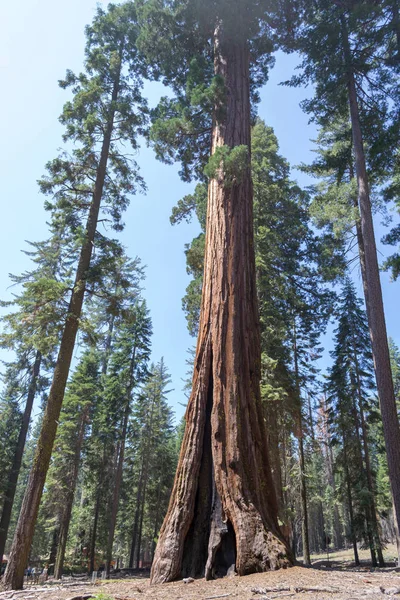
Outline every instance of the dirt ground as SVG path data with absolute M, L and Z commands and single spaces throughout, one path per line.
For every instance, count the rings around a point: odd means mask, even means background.
M 0 600 L 88 600 L 93 597 L 102 600 L 213 600 L 225 598 L 229 600 L 277 600 L 287 598 L 297 600 L 332 600 L 387 599 L 400 600 L 400 570 L 391 568 L 372 571 L 366 567 L 356 570 L 344 570 L 341 565 L 327 567 L 321 564 L 314 568 L 294 567 L 290 569 L 241 577 L 236 576 L 208 582 L 202 579 L 186 583 L 182 581 L 162 585 L 150 586 L 147 579 L 139 578 L 105 581 L 100 580 L 94 585 L 89 582 L 66 581 L 62 584 L 49 582 L 41 586 L 28 586 L 25 590 L 17 592 L 0 592 Z

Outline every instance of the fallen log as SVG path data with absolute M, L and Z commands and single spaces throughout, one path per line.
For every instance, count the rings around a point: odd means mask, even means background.
M 291 591 L 291 590 L 290 586 L 280 585 L 279 586 L 264 588 L 255 587 L 251 588 L 251 591 L 255 594 L 259 594 L 264 595 L 268 593 L 287 591 Z
M 293 588 L 296 593 L 307 592 L 313 592 L 334 593 L 343 593 L 343 589 L 332 587 L 328 587 L 314 586 L 310 587 L 306 586 L 296 586 Z

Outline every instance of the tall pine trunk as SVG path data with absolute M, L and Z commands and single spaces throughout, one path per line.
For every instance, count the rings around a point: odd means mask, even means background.
M 49 566 L 51 566 L 55 565 L 55 564 L 59 542 L 60 525 L 58 523 L 57 525 L 53 531 L 52 541 L 49 556 L 48 562 Z
M 106 555 L 106 575 L 109 579 L 112 556 L 112 550 L 114 538 L 119 502 L 120 489 L 122 480 L 126 438 L 128 427 L 128 423 L 130 412 L 130 404 L 132 391 L 135 383 L 134 377 L 134 373 L 136 354 L 136 344 L 134 345 L 130 365 L 129 382 L 126 394 L 126 401 L 123 419 L 123 423 L 118 460 L 114 484 L 114 488 L 110 519 Z
M 95 570 L 95 555 L 96 549 L 97 531 L 100 509 L 100 505 L 102 497 L 104 480 L 104 474 L 107 463 L 107 443 L 105 439 L 103 446 L 103 456 L 100 474 L 97 484 L 95 499 L 95 507 L 93 525 L 90 540 L 89 569 L 90 574 Z M 111 351 L 115 321 L 115 315 L 113 314 L 110 320 L 106 339 L 102 364 L 102 375 L 106 376 Z M 107 414 L 107 422 L 109 419 L 109 414 Z M 115 291 L 118 289 L 116 284 Z
M 299 376 L 298 359 L 296 324 L 294 324 L 294 348 L 293 350 L 294 356 L 295 379 L 297 408 L 298 432 L 299 456 L 300 484 L 300 492 L 302 519 L 302 534 L 303 556 L 303 565 L 311 565 L 309 542 L 308 513 L 306 480 L 304 448 L 304 432 L 302 410 L 302 402 L 300 390 Z
M 145 496 L 144 494 L 140 515 L 138 532 L 137 547 L 137 556 L 136 567 L 138 571 L 140 568 L 140 558 L 141 550 L 142 538 L 143 524 L 144 512 L 145 504 L 144 502 Z
M 266 416 L 267 430 L 267 442 L 270 449 L 270 460 L 273 479 L 277 497 L 279 515 L 283 515 L 284 507 L 283 490 L 281 464 L 281 460 L 279 444 L 280 428 L 279 429 L 277 402 L 273 400 L 267 404 L 265 412 Z
M 241 575 L 291 565 L 290 553 L 277 524 L 278 508 L 266 444 L 266 433 L 260 394 L 260 340 L 255 275 L 253 225 L 252 186 L 249 161 L 240 176 L 229 185 L 221 168 L 209 184 L 204 275 L 198 340 L 194 368 L 192 392 L 186 414 L 186 427 L 169 507 L 160 534 L 151 573 L 151 583 L 167 582 L 181 577 L 185 558 L 184 571 L 196 575 L 205 575 L 209 578 L 233 568 Z M 215 74 L 223 79 L 226 90 L 226 107 L 216 107 L 212 138 L 212 154 L 224 145 L 230 148 L 246 146 L 250 155 L 250 105 L 249 52 L 247 43 L 237 31 L 237 37 L 224 35 L 223 23 L 217 23 L 214 37 Z
M 128 426 L 128 422 L 130 411 L 130 398 L 131 390 L 129 390 L 129 394 L 125 408 L 123 420 L 123 424 L 117 468 L 115 478 L 110 520 L 106 553 L 106 575 L 109 579 L 112 556 L 112 550 L 114 539 L 115 530 L 118 510 L 120 490 L 122 479 L 123 468 L 125 449 L 125 445 Z
M 74 287 L 72 292 L 51 387 L 33 462 L 14 537 L 9 560 L 4 578 L 4 586 L 17 590 L 23 588 L 24 571 L 26 567 L 33 538 L 40 503 L 53 447 L 76 339 L 85 291 L 85 281 L 90 265 L 106 173 L 115 115 L 115 103 L 118 97 L 120 72 L 114 81 L 110 113 L 105 130 L 89 214 L 86 226 L 85 239 L 81 249 Z
M 82 412 L 80 419 L 77 439 L 71 473 L 68 483 L 68 487 L 66 495 L 64 499 L 64 505 L 61 517 L 58 545 L 54 573 L 54 579 L 60 579 L 62 578 L 66 546 L 75 492 L 78 476 L 81 453 L 88 417 L 89 409 L 88 404 Z
M 0 523 L 0 565 L 1 565 L 8 533 L 12 512 L 17 484 L 24 450 L 31 417 L 32 409 L 39 376 L 42 357 L 41 353 L 37 351 L 31 377 L 23 416 L 16 447 L 14 454 L 13 461 L 7 484 Z
M 376 379 L 381 411 L 391 487 L 397 522 L 399 527 L 400 503 L 400 430 L 393 385 L 381 286 L 369 190 L 369 185 L 358 105 L 358 100 L 353 67 L 345 17 L 341 15 L 344 57 L 347 71 L 349 103 L 358 190 L 358 198 L 360 213 L 360 221 L 365 261 L 364 289 L 372 348 Z
M 159 521 L 160 517 L 160 512 L 161 490 L 161 482 L 158 487 L 157 495 L 156 508 L 156 513 L 154 521 L 154 525 L 153 538 L 151 548 L 151 561 L 153 561 L 156 547 L 156 540 L 158 535 L 160 523 Z
M 89 574 L 92 574 L 95 569 L 96 563 L 96 547 L 97 531 L 100 508 L 101 495 L 100 488 L 98 487 L 96 495 L 95 509 L 94 516 L 92 531 L 90 542 L 89 567 Z
M 333 498 L 336 499 L 336 487 L 334 469 L 334 460 L 332 446 L 332 441 L 329 427 L 325 393 L 321 399 L 321 414 L 323 425 L 322 429 L 323 431 L 323 443 L 326 449 L 324 455 L 328 479 L 329 484 L 333 491 Z M 342 530 L 340 522 L 340 517 L 337 503 L 334 499 L 333 514 L 333 519 L 334 541 L 335 548 L 339 549 L 342 548 L 343 543 Z
M 344 470 L 346 482 L 346 486 L 348 503 L 349 516 L 350 524 L 350 534 L 353 547 L 354 557 L 356 567 L 360 564 L 358 552 L 354 521 L 353 506 L 350 477 L 348 468 L 347 447 L 347 442 L 345 433 L 343 428 L 342 432 L 343 442 L 344 464 Z
M 384 567 L 385 565 L 379 532 L 379 528 L 375 500 L 375 488 L 373 480 L 371 464 L 369 450 L 369 446 L 367 428 L 364 411 L 364 404 L 361 391 L 360 370 L 355 344 L 353 344 L 354 359 L 358 401 L 358 407 L 360 418 L 365 465 L 367 484 L 368 490 L 370 494 L 370 509 L 372 532 L 374 540 L 374 545 L 377 553 L 379 566 Z
M 367 477 L 364 463 L 360 433 L 360 424 L 356 396 L 357 391 L 354 373 L 351 373 L 350 377 L 353 393 L 351 396 L 352 403 L 351 408 L 351 412 L 353 416 L 355 436 L 357 442 L 356 447 L 357 459 L 359 467 L 359 474 L 358 476 L 363 485 L 367 485 Z M 371 556 L 372 567 L 378 566 L 375 549 L 371 512 L 369 503 L 364 506 L 364 509 L 366 529 Z
M 299 438 L 299 456 L 300 478 L 300 491 L 302 515 L 302 534 L 303 556 L 303 565 L 311 565 L 309 542 L 308 519 L 307 493 L 306 484 L 305 461 L 304 452 L 303 427 L 301 423 L 300 427 Z M 302 420 L 301 414 L 299 418 L 301 422 Z
M 129 568 L 133 568 L 134 562 L 134 558 L 136 546 L 137 536 L 139 524 L 140 510 L 142 499 L 143 476 L 144 472 L 144 466 L 142 462 L 142 464 L 138 485 L 136 500 L 136 507 L 134 521 L 134 526 L 133 528 L 131 545 L 129 563 Z
M 341 530 L 339 511 L 336 501 L 334 501 L 333 514 L 334 543 L 336 549 L 341 549 L 343 544 L 342 533 L 342 528 Z M 327 458 L 329 462 L 328 471 L 328 479 L 333 491 L 333 497 L 336 498 L 336 488 L 335 479 L 333 471 L 333 454 L 331 445 L 328 446 L 327 453 Z M 330 444 L 330 442 L 327 443 Z

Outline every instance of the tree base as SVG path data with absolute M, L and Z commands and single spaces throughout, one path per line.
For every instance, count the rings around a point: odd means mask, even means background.
M 185 481 L 186 477 L 197 480 L 197 485 L 193 486 L 194 504 L 190 518 L 187 508 L 189 504 L 184 502 L 182 497 L 170 506 L 169 513 L 164 523 L 152 568 L 151 584 L 163 583 L 187 577 L 213 579 L 235 574 L 244 575 L 287 567 L 293 564 L 290 551 L 272 514 L 268 520 L 262 518 L 261 513 L 251 501 L 245 502 L 243 496 L 233 499 L 229 496 L 223 502 L 217 488 L 212 442 L 216 438 L 213 434 L 213 381 L 210 377 L 208 393 L 205 398 L 202 446 L 198 455 L 199 469 L 197 478 L 194 469 L 180 473 L 180 469 L 187 470 L 194 446 L 187 447 L 188 454 L 184 459 L 185 449 L 182 455 L 176 478 L 176 484 Z M 240 468 L 231 461 L 230 470 L 235 471 Z M 262 493 L 268 498 L 268 488 Z M 185 524 L 188 529 L 185 535 L 183 531 Z M 236 490 L 232 487 L 232 495 Z M 182 511 L 182 503 L 186 509 Z

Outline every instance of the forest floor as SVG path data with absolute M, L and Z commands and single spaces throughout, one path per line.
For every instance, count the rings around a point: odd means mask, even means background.
M 342 551 L 330 556 L 329 565 L 326 557 L 315 555 L 311 569 L 299 566 L 284 570 L 240 577 L 236 576 L 212 581 L 201 579 L 186 583 L 182 581 L 161 585 L 150 586 L 148 579 L 141 576 L 123 579 L 99 580 L 94 585 L 89 581 L 81 581 L 66 579 L 61 583 L 49 580 L 46 584 L 39 586 L 28 585 L 23 591 L 13 592 L 0 592 L 0 600 L 88 600 L 92 598 L 98 600 L 277 600 L 288 598 L 292 600 L 359 600 L 363 599 L 400 600 L 400 568 L 395 569 L 394 564 L 383 569 L 372 569 L 366 560 L 366 553 L 361 551 L 362 566 L 357 568 L 352 564 L 350 552 Z M 394 548 L 387 548 L 385 559 L 390 559 L 393 555 Z

